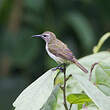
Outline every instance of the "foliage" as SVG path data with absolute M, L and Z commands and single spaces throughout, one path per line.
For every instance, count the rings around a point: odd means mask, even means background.
M 110 59 L 110 52 L 108 52 L 104 51 L 106 52 L 101 52 L 91 55 L 85 57 L 78 61 L 85 66 L 90 70 L 92 65 L 97 62 L 97 64 L 95 70 L 93 68 L 92 83 L 89 79 L 88 81 L 89 74 L 87 75 L 85 74 L 73 64 L 71 64 L 68 68 L 67 66 L 67 70 L 64 69 L 64 78 L 62 83 L 57 83 L 62 81 L 62 73 L 58 74 L 59 72 L 60 71 L 56 71 L 56 73 L 52 73 L 53 71 L 51 70 L 47 72 L 38 79 L 23 91 L 14 103 L 15 110 L 22 110 L 26 109 L 28 110 L 33 109 L 33 110 L 37 109 L 50 110 L 62 110 L 65 106 L 65 110 L 72 110 L 72 109 L 76 110 L 85 109 L 84 104 L 88 109 L 95 110 L 93 109 L 99 110 L 97 109 L 104 110 L 109 110 L 110 106 L 110 96 L 109 92 L 110 88 L 110 63 L 109 65 Z M 54 88 L 52 85 L 55 80 L 57 80 L 57 82 L 56 84 L 58 84 L 55 89 Z M 103 44 L 101 39 L 98 44 L 102 43 Z M 64 106 L 63 106 L 62 102 L 64 99 Z M 91 105 L 94 105 L 94 107 L 90 108 Z M 97 47 L 99 46 L 95 47 L 95 48 L 99 50 Z M 109 89 L 103 89 L 104 87 Z M 62 90 L 63 92 L 63 98 L 62 95 Z M 59 88 L 61 88 L 60 90 L 59 92 Z M 66 97 L 66 93 L 68 94 Z M 28 103 L 28 107 L 26 106 Z M 70 103 L 70 107 L 69 109 L 69 105 Z M 31 101 L 34 100 L 35 102 Z M 57 77 L 54 76 L 58 75 L 57 76 Z M 66 101 L 67 99 L 68 103 Z M 78 108 L 75 107 L 77 106 Z M 60 78 L 59 76 L 60 74 Z M 33 97 L 34 95 L 34 99 Z
M 73 96 L 77 98 L 75 95 L 77 93 L 80 95 L 76 95 L 79 97 L 77 102 L 78 105 L 80 101 L 83 100 L 82 103 L 87 102 L 91 101 L 90 100 L 87 96 L 91 98 L 91 99 L 94 103 L 87 104 L 88 108 L 95 103 L 98 106 L 94 108 L 96 109 L 98 107 L 99 109 L 104 110 L 105 107 L 107 109 L 105 110 L 110 110 L 108 109 L 110 106 L 110 100 L 108 96 L 106 95 L 109 95 L 110 84 L 109 83 L 109 76 L 105 77 L 107 76 L 104 74 L 110 74 L 110 68 L 109 64 L 110 60 L 110 52 L 99 52 L 101 53 L 94 54 L 83 58 L 79 60 L 81 64 L 82 64 L 90 69 L 90 65 L 91 66 L 93 62 L 99 62 L 99 65 L 97 65 L 96 69 L 93 71 L 92 82 L 91 82 L 87 80 L 89 75 L 86 75 L 79 69 L 74 65 L 73 64 L 68 67 L 67 70 L 67 75 L 72 74 L 72 76 L 67 82 L 67 93 L 69 98 L 66 99 L 70 102 L 73 99 L 71 99 Z M 25 107 L 25 101 L 24 101 L 24 105 L 23 102 L 21 105 L 21 100 L 28 100 L 30 103 L 30 105 L 32 105 L 34 104 L 32 100 L 33 99 L 28 98 L 28 96 L 29 94 L 29 96 L 33 94 L 35 96 L 39 93 L 34 91 L 40 91 L 41 95 L 38 97 L 37 98 L 35 97 L 35 102 L 39 102 L 40 103 L 41 98 L 43 94 L 41 93 L 45 91 L 46 93 L 45 96 L 45 100 L 51 92 L 46 92 L 46 91 L 50 91 L 54 90 L 51 88 L 51 90 L 44 88 L 46 87 L 50 88 L 50 84 L 51 86 L 52 82 L 48 81 L 51 80 L 53 74 L 52 73 L 50 74 L 51 69 L 50 71 L 46 73 L 48 75 L 48 79 L 47 78 L 44 80 L 43 81 L 41 77 L 41 82 L 39 79 L 39 82 L 33 84 L 34 88 L 33 90 L 32 86 L 30 86 L 26 89 L 23 91 L 22 95 L 20 95 L 14 105 L 17 108 L 19 106 Z M 62 101 L 63 103 L 62 93 L 61 89 L 58 93 L 57 99 L 57 103 L 55 107 L 58 107 L 55 109 L 59 110 L 65 109 L 63 107 Z M 100 62 L 101 64 L 101 65 L 105 65 L 105 63 L 102 63 L 103 61 L 107 63 L 106 64 L 106 66 L 103 66 L 102 70 L 98 69 L 100 66 Z M 99 85 L 102 85 L 106 87 L 107 88 L 109 88 L 107 92 L 107 89 L 103 89 L 102 93 L 101 90 L 101 86 Z M 86 95 L 84 95 L 82 99 L 81 100 L 80 96 L 83 90 L 85 94 L 86 93 Z M 36 85 L 39 85 L 40 88 L 38 89 L 37 90 Z M 97 85 L 95 85 L 91 84 L 94 82 Z M 36 107 L 32 109 L 34 109 L 39 106 L 34 106 L 32 107 Z M 71 92 L 74 95 L 69 95 Z M 103 71 L 107 71 L 107 73 L 103 73 L 105 72 Z M 27 106 L 29 107 L 24 109 L 27 109 L 31 106 Z M 30 88 L 31 92 L 28 91 Z M 75 102 L 71 102 L 73 103 L 77 104 Z M 52 108 L 50 109 L 54 109 L 52 105 Z M 37 83 L 41 83 L 40 85 Z M 44 83 L 45 81 L 46 80 L 46 83 Z M 96 87 L 100 86 L 99 88 Z M 74 104 L 73 107 L 75 106 Z M 73 109 L 76 110 L 78 109 Z M 59 78 L 61 78 L 60 76 Z M 85 100 L 84 98 L 85 96 Z M 51 100 L 50 98 L 49 100 Z M 55 104 L 54 102 L 53 104 Z M 18 108 L 17 110 L 19 110 Z M 94 110 L 93 108 L 92 110 Z M 104 68 L 106 69 L 103 69 Z M 62 74 L 61 75 L 62 77 Z M 43 103 L 42 104 L 43 106 Z
M 103 44 L 106 40 L 107 39 L 110 37 L 110 33 L 109 32 L 107 33 L 100 38 L 102 39 L 100 39 L 98 44 L 96 44 L 98 45 L 93 48 L 93 53 L 97 53 L 99 51 Z
M 42 40 L 38 39 L 36 40 L 31 38 L 32 35 L 41 33 L 48 30 L 55 32 L 58 38 L 65 42 L 70 48 L 73 52 L 75 56 L 79 58 L 92 53 L 91 50 L 95 44 L 102 34 L 109 31 L 110 23 L 109 25 L 110 13 L 109 14 L 110 6 L 109 8 L 110 1 L 108 0 L 105 1 L 101 0 L 94 1 L 90 0 L 58 0 L 60 1 L 52 0 L 0 0 L 0 77 L 0 84 L 1 91 L 0 89 L 1 96 L 4 100 L 0 101 L 0 106 L 2 110 L 11 110 L 12 106 L 10 106 L 11 104 L 23 89 L 33 81 L 43 74 L 47 70 L 57 65 L 51 58 L 49 58 L 45 51 L 45 44 Z M 108 93 L 109 89 L 107 86 L 99 84 L 101 85 L 97 85 L 105 94 L 109 95 L 110 93 Z M 110 43 L 109 39 L 103 46 L 102 50 L 107 49 Z M 13 96 L 13 98 L 7 101 L 7 95 L 5 95 L 10 93 L 8 97 Z M 91 60 L 87 62 L 91 64 L 96 60 L 91 61 Z M 99 59 L 100 53 L 98 57 L 96 53 L 96 58 Z M 91 66 L 86 64 L 89 69 Z M 101 79 L 98 76 L 97 79 Z M 59 82 L 61 81 L 56 80 Z
M 71 104 L 85 104 L 87 102 L 91 102 L 92 101 L 87 95 L 83 94 L 71 94 L 67 96 L 67 101 Z

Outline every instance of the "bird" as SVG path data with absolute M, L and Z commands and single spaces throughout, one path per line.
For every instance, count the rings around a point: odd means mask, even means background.
M 52 32 L 48 31 L 43 32 L 42 34 L 36 35 L 31 36 L 34 37 L 39 37 L 43 39 L 46 43 L 46 50 L 49 56 L 59 64 L 68 64 L 66 65 L 71 64 L 73 63 L 80 68 L 83 72 L 88 73 L 88 71 L 85 67 L 81 65 L 75 57 L 71 50 L 70 50 L 66 44 L 61 41 L 62 40 L 57 39 L 56 35 Z

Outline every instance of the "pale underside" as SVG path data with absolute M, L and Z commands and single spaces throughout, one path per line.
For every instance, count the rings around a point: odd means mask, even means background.
M 62 46 L 59 45 L 55 43 L 53 44 L 46 44 L 46 49 L 49 56 L 58 63 L 67 63 L 65 64 L 69 63 L 69 64 L 73 62 L 71 61 L 73 58 L 73 56 L 71 50 L 68 49 L 66 45 L 62 44 Z M 57 43 L 59 42 L 58 40 Z M 49 45 L 49 46 L 48 47 L 48 45 Z M 49 47 L 50 47 L 50 48 L 49 49 Z

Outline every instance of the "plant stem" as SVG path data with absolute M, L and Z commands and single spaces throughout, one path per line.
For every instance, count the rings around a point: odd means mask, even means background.
M 71 110 L 72 106 L 72 104 L 70 104 L 70 106 L 69 110 Z
M 63 92 L 64 104 L 65 110 L 68 110 L 66 99 L 66 64 L 64 64 L 64 83 L 63 88 Z
M 72 77 L 71 73 L 67 78 L 66 75 L 66 64 L 65 63 L 63 64 L 64 68 L 62 69 L 61 67 L 61 72 L 63 70 L 64 76 L 64 85 L 59 87 L 62 89 L 63 93 L 63 98 L 64 102 L 63 102 L 65 109 L 65 110 L 71 110 L 72 104 L 71 104 L 69 109 L 68 108 L 66 100 L 66 81 L 71 77 Z

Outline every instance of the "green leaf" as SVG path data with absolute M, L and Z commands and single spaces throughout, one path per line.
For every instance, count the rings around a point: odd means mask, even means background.
M 93 53 L 97 53 L 100 49 L 104 43 L 110 36 L 110 32 L 109 32 L 105 34 L 104 34 L 99 41 L 97 45 L 97 47 L 96 45 L 93 49 Z
M 96 73 L 96 83 L 98 88 L 105 94 L 109 96 L 110 96 L 110 65 L 109 61 L 110 63 L 110 58 L 106 58 L 106 60 L 104 60 L 101 62 L 100 62 L 99 66 L 98 64 L 95 71 Z
M 100 64 L 100 66 L 97 66 L 96 71 L 96 84 L 104 85 L 110 88 L 110 75 L 109 77 L 110 73 L 110 66 L 106 68 L 106 67 L 103 66 L 103 64 Z M 108 61 L 110 61 L 109 59 L 110 59 L 109 57 Z M 105 68 L 105 69 L 104 70 L 104 68 Z
M 107 60 L 103 60 L 100 64 L 101 67 L 108 76 L 110 77 L 110 57 L 108 58 L 105 59 Z
M 74 76 L 77 80 L 79 83 L 81 87 L 84 91 L 92 100 L 97 106 L 100 110 L 110 110 L 110 98 L 103 94 L 98 88 L 85 78 L 83 76 L 79 75 L 74 75 Z
M 91 102 L 92 100 L 85 94 L 71 94 L 67 96 L 67 101 L 71 104 L 84 104 L 86 102 Z
M 51 94 L 46 102 L 40 110 L 55 110 L 56 105 L 57 101 L 57 96 L 60 88 L 58 84 L 53 90 Z
M 100 84 L 97 85 L 97 86 L 105 95 L 110 96 L 110 88 L 104 85 Z

